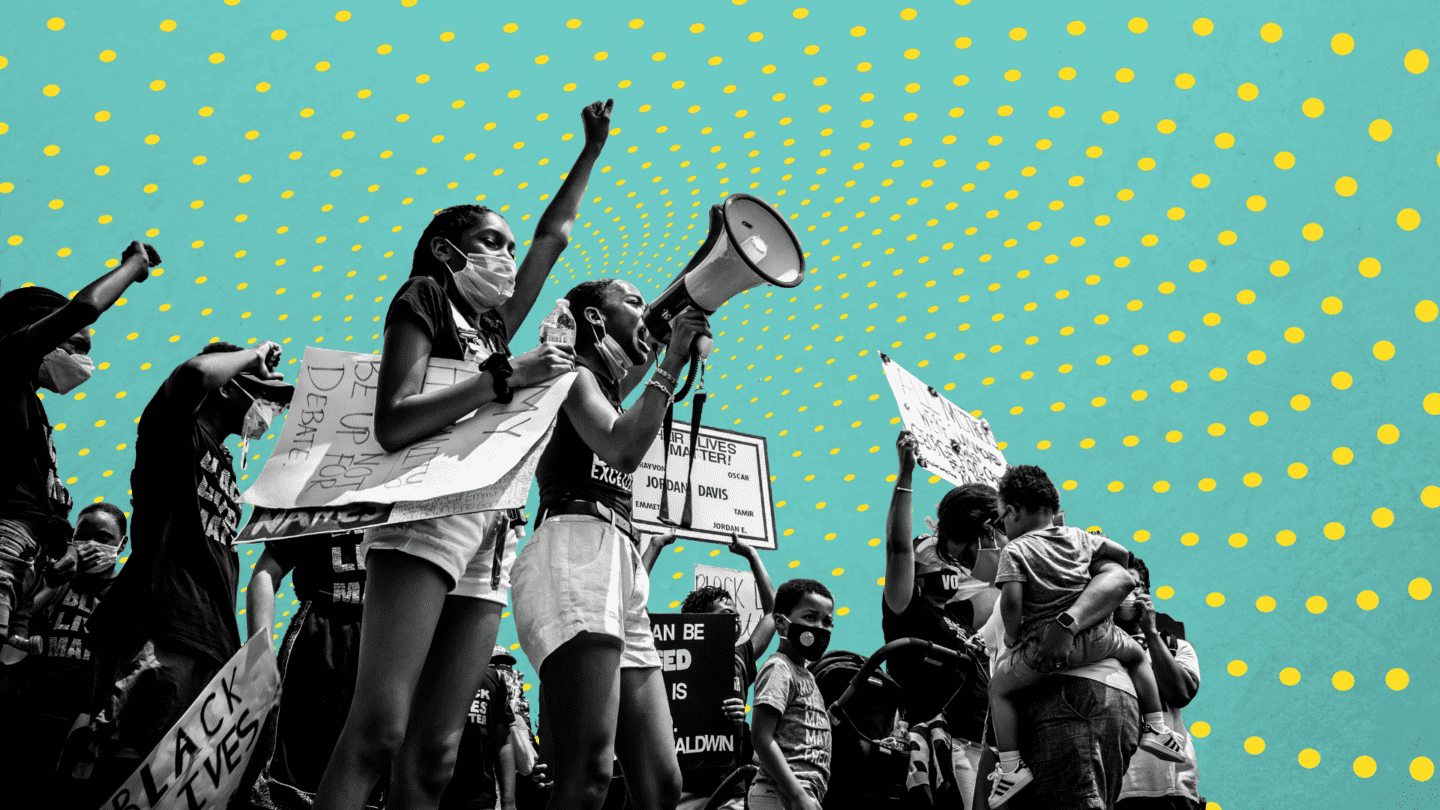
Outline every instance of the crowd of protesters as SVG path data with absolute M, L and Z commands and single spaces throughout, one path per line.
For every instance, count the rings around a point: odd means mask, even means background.
M 609 133 L 609 104 L 584 109 L 585 147 L 537 226 L 529 251 L 517 268 L 514 235 L 499 213 L 470 204 L 438 211 L 416 246 L 412 273 L 389 305 L 374 422 L 380 443 L 393 451 L 449 427 L 479 406 L 572 371 L 576 373 L 536 472 L 541 496 L 530 537 L 516 557 L 528 518 L 517 510 L 451 516 L 343 534 L 268 542 L 248 581 L 243 612 L 251 635 L 274 627 L 277 588 L 289 573 L 297 607 L 275 654 L 284 683 L 231 808 L 578 808 L 816 810 L 888 799 L 939 807 L 1201 808 L 1195 752 L 1180 713 L 1199 690 L 1197 654 L 1180 625 L 1154 611 L 1145 563 L 1103 535 L 1066 526 L 1058 491 L 1040 468 L 1011 466 L 996 485 L 969 483 L 946 492 L 925 535 L 912 532 L 915 439 L 902 432 L 886 532 L 881 631 L 897 647 L 873 682 L 896 688 L 874 733 L 856 733 L 820 673 L 846 653 L 828 650 L 836 599 L 822 583 L 798 578 L 774 587 L 756 549 L 734 540 L 754 579 L 761 617 L 734 649 L 731 695 L 716 707 L 738 728 L 734 766 L 682 771 L 648 608 L 650 567 L 676 535 L 643 536 L 631 522 L 632 476 L 660 429 L 695 341 L 710 338 L 703 313 L 680 314 L 664 344 L 645 330 L 641 292 L 624 280 L 585 281 L 565 296 L 579 324 L 572 344 L 548 342 L 515 357 L 509 347 L 568 240 L 588 177 Z M 130 513 L 103 501 L 73 511 L 58 465 L 41 389 L 64 395 L 90 377 L 90 326 L 161 261 L 154 247 L 133 242 L 117 267 L 70 297 L 39 286 L 11 290 L 0 303 L 0 573 L 0 709 L 18 733 L 0 735 L 4 773 L 44 787 L 61 807 L 99 807 L 143 760 L 237 650 L 239 490 L 229 441 L 261 439 L 294 393 L 278 370 L 281 346 L 212 343 L 169 373 L 138 419 Z M 494 641 L 511 594 L 520 647 L 538 676 L 538 726 L 514 654 Z M 473 362 L 481 372 L 448 390 L 422 391 L 430 358 Z M 711 586 L 688 595 L 682 613 L 737 614 L 737 594 Z M 901 771 L 865 765 L 898 750 L 909 762 Z

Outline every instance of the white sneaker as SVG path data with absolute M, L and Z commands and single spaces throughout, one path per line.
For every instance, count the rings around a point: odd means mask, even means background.
M 1012 772 L 1005 772 L 1001 765 L 997 764 L 989 776 L 992 786 L 988 801 L 990 808 L 996 808 L 1006 802 L 1033 780 L 1033 773 L 1022 760 L 1018 764 L 1016 770 Z
M 1142 749 L 1165 761 L 1179 763 L 1187 760 L 1183 740 L 1172 730 L 1166 729 L 1163 734 L 1155 730 L 1153 726 L 1146 725 L 1142 734 L 1139 745 Z

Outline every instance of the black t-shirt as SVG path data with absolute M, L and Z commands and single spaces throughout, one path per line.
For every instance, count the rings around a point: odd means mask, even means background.
M 292 570 L 292 586 L 298 599 L 311 603 L 311 611 L 334 618 L 357 618 L 363 598 L 366 573 L 363 559 L 357 550 L 363 538 L 363 530 L 315 537 L 306 537 L 266 543 L 266 549 L 283 568 Z
M 440 283 L 427 276 L 417 276 L 409 279 L 400 287 L 387 312 L 385 323 L 387 328 L 397 321 L 409 321 L 421 329 L 431 341 L 431 357 L 455 360 L 466 360 L 467 334 L 473 334 L 483 347 L 485 356 L 493 352 L 500 352 L 508 356 L 508 334 L 503 321 L 493 309 L 483 313 L 477 319 L 479 329 L 472 329 L 469 324 L 456 322 L 454 308 Z
M 540 512 L 544 514 L 551 503 L 577 500 L 601 503 L 627 519 L 631 516 L 633 496 L 633 475 L 614 469 L 588 446 L 575 428 L 564 408 L 558 414 L 553 436 L 543 452 L 537 467 L 536 476 L 540 491 Z M 597 373 L 596 379 L 610 404 L 618 413 L 623 412 L 618 384 Z
M 240 649 L 236 613 L 239 561 L 233 544 L 240 513 L 232 456 L 222 441 L 198 422 L 196 412 L 207 391 L 190 388 L 173 372 L 143 411 L 136 441 L 136 464 L 131 476 L 133 512 L 131 535 L 133 550 L 111 593 L 93 619 L 106 643 L 139 637 L 183 645 L 221 665 Z
M 0 338 L 0 422 L 4 427 L 0 434 L 0 518 L 26 522 L 44 540 L 61 543 L 69 537 L 67 520 L 73 502 L 57 473 L 57 456 L 52 437 L 52 429 L 34 382 L 40 363 L 56 346 L 37 345 L 31 336 L 32 328 L 27 327 Z
M 941 665 L 927 663 L 922 652 L 906 650 L 893 654 L 885 663 L 887 671 L 903 689 L 903 706 L 907 721 L 913 724 L 927 721 L 944 711 L 952 735 L 974 741 L 979 740 L 988 703 L 988 670 L 971 659 L 959 670 L 948 663 Z M 905 610 L 897 615 L 882 598 L 882 630 L 886 642 L 909 637 L 920 638 L 964 654 L 966 640 L 973 635 L 960 620 L 924 599 L 917 584 Z M 969 681 L 961 688 L 965 675 Z
M 40 703 L 44 711 L 55 716 L 71 716 L 85 710 L 93 685 L 95 652 L 88 626 L 89 619 L 111 588 L 115 579 L 81 576 L 61 586 L 47 609 L 40 625 L 31 629 L 44 640 L 44 650 L 37 658 L 35 676 L 27 696 Z
M 483 672 L 481 684 L 471 705 L 459 748 L 453 777 L 442 798 L 440 810 L 492 810 L 496 806 L 499 790 L 497 779 L 498 752 L 505 742 L 515 716 L 511 709 L 504 679 L 493 665 Z

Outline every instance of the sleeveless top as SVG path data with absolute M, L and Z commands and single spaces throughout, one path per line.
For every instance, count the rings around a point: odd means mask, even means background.
M 545 514 L 552 503 L 577 500 L 601 503 L 629 521 L 632 509 L 633 476 L 613 468 L 589 447 L 576 430 L 563 407 L 558 414 L 554 433 L 538 464 L 536 475 L 540 491 L 540 513 Z M 618 383 L 609 381 L 597 373 L 596 379 L 610 404 L 619 413 L 623 413 Z

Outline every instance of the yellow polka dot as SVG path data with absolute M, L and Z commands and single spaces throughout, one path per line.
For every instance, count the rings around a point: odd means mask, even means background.
M 47 28 L 52 31 L 60 31 L 65 27 L 66 23 L 64 19 L 57 17 L 47 20 Z
M 115 51 L 107 49 L 100 52 L 98 58 L 103 62 L 112 62 L 117 56 Z
M 1233 547 L 1238 548 L 1244 547 L 1248 542 L 1248 537 L 1241 533 L 1233 533 L 1228 539 L 1229 544 Z
M 335 19 L 341 22 L 345 22 L 350 20 L 352 16 L 350 11 L 345 10 L 335 13 Z
M 1293 545 L 1297 539 L 1295 532 L 1288 530 L 1282 530 L 1276 534 L 1276 541 L 1279 545 L 1287 547 Z
M 1426 413 L 1433 415 L 1440 415 L 1440 393 L 1433 392 L 1426 395 L 1422 401 L 1422 406 Z
M 1332 452 L 1332 460 L 1337 464 L 1344 466 L 1352 462 L 1354 458 L 1354 454 L 1351 449 L 1344 447 L 1340 447 Z
M 1377 440 L 1384 444 L 1394 444 L 1400 439 L 1400 432 L 1398 427 L 1392 424 L 1386 424 L 1377 429 Z
M 284 40 L 287 36 L 287 32 L 282 29 L 277 29 L 271 32 L 271 36 L 272 40 L 279 41 Z
M 1388 671 L 1385 677 L 1386 685 L 1394 691 L 1401 691 L 1407 687 L 1410 679 L 1408 674 L 1404 669 L 1396 668 Z
M 1302 678 L 1301 673 L 1296 669 L 1292 667 L 1286 667 L 1281 670 L 1279 674 L 1279 679 L 1284 685 L 1291 686 L 1298 684 Z
M 1416 318 L 1421 321 L 1427 323 L 1433 322 L 1440 314 L 1440 306 L 1434 301 L 1426 299 L 1417 303 L 1414 310 Z
M 1261 27 L 1260 35 L 1264 41 L 1272 43 L 1278 42 L 1283 37 L 1283 30 L 1277 23 L 1267 23 Z
M 1259 97 L 1259 89 L 1254 83 L 1243 83 L 1237 90 L 1238 97 L 1245 101 L 1252 101 Z
M 1396 351 L 1394 345 L 1389 341 L 1382 340 L 1378 342 L 1373 346 L 1372 351 L 1375 357 L 1382 361 L 1388 361 L 1394 357 Z
M 1333 296 L 1329 296 L 1322 300 L 1321 307 L 1323 312 L 1330 315 L 1335 315 L 1343 311 L 1343 303 L 1341 299 Z
M 1332 37 L 1330 44 L 1333 51 L 1338 55 L 1347 55 L 1353 51 L 1354 47 L 1354 41 L 1352 36 L 1346 33 L 1340 33 Z
M 1174 589 L 1170 586 L 1161 586 L 1155 591 L 1155 595 L 1160 599 L 1167 600 L 1174 596 Z
M 1355 680 L 1353 675 L 1347 671 L 1342 670 L 1336 672 L 1332 677 L 1332 686 L 1339 691 L 1347 691 L 1353 687 Z
M 1264 363 L 1267 357 L 1265 352 L 1258 350 L 1253 350 L 1247 354 L 1247 361 L 1253 365 L 1259 365 Z
M 1308 469 L 1306 465 L 1300 462 L 1291 463 L 1287 468 L 1287 472 L 1289 476 L 1295 479 L 1303 479 L 1308 473 Z
M 1205 738 L 1211 733 L 1211 727 L 1207 722 L 1201 721 L 1197 721 L 1189 728 L 1192 735 L 1198 738 Z
M 1286 341 L 1292 343 L 1298 343 L 1304 340 L 1305 335 L 1304 330 L 1299 327 L 1288 327 L 1284 334 Z
M 1422 50 L 1416 49 L 1408 52 L 1404 58 L 1404 64 L 1407 70 L 1414 74 L 1420 74 L 1427 70 L 1429 61 L 1427 53 Z
M 1302 103 L 1302 111 L 1305 116 L 1312 118 L 1316 118 L 1320 116 L 1324 113 L 1325 105 L 1319 98 L 1309 98 Z
M 1217 147 L 1223 149 L 1228 149 L 1234 146 L 1235 142 L 1235 137 L 1231 134 L 1222 132 L 1215 137 L 1214 142 Z
M 1432 587 L 1431 583 L 1425 578 L 1415 578 L 1408 584 L 1407 591 L 1412 598 L 1418 600 L 1425 600 L 1431 595 Z
M 1174 80 L 1175 85 L 1180 89 L 1189 89 L 1193 88 L 1196 82 L 1195 78 L 1192 74 L 1186 73 L 1181 73 L 1176 76 Z
M 1313 614 L 1319 614 L 1324 612 L 1327 607 L 1327 601 L 1319 595 L 1315 595 L 1306 600 L 1306 609 Z
M 1207 36 L 1214 31 L 1214 24 L 1210 19 L 1201 17 L 1195 20 L 1192 25 L 1192 29 L 1198 36 Z
M 1429 508 L 1440 508 L 1440 487 L 1429 485 L 1424 488 L 1421 493 L 1421 498 L 1422 504 Z
M 1276 600 L 1268 595 L 1259 597 L 1256 602 L 1256 609 L 1265 613 L 1273 612 L 1276 607 Z
M 54 97 L 61 91 L 58 85 L 50 84 L 52 85 L 46 85 L 42 90 L 43 94 L 48 97 Z
M 1368 132 L 1371 138 L 1377 141 L 1382 142 L 1388 140 L 1393 133 L 1392 125 L 1386 119 L 1376 119 L 1368 126 Z
M 162 31 L 169 32 L 176 30 L 178 24 L 173 20 L 167 20 L 162 21 L 159 26 Z
M 1220 607 L 1225 603 L 1225 599 L 1224 595 L 1218 592 L 1212 592 L 1206 596 L 1206 604 L 1212 607 Z
M 1081 21 L 1072 21 L 1065 27 L 1068 33 L 1074 36 L 1078 36 L 1084 33 L 1086 29 L 1086 24 Z
M 1241 660 L 1232 660 L 1227 666 L 1227 672 L 1233 676 L 1238 677 L 1245 675 L 1248 670 L 1247 664 Z
M 1379 602 L 1378 594 L 1371 590 L 1365 590 L 1358 594 L 1356 600 L 1357 606 L 1366 611 L 1373 610 L 1378 606 Z
M 1381 507 L 1373 511 L 1371 518 L 1374 525 L 1380 528 L 1387 528 L 1394 524 L 1394 513 L 1388 508 Z
M 1291 168 L 1295 165 L 1295 156 L 1289 152 L 1283 151 L 1276 154 L 1274 161 L 1275 165 L 1282 170 L 1287 170 Z
M 1258 755 L 1264 752 L 1266 745 L 1264 740 L 1257 736 L 1248 737 L 1244 742 L 1244 750 L 1253 755 Z
M 1320 763 L 1322 758 L 1317 750 L 1310 748 L 1306 748 L 1301 751 L 1297 758 L 1300 765 L 1305 768 L 1310 769 L 1317 767 Z M 1284 675 L 1282 671 L 1282 682 L 1284 679 Z M 1298 673 L 1296 673 L 1297 681 L 1298 683 Z M 1292 672 L 1295 670 L 1287 670 Z
M 1116 80 L 1122 83 L 1128 83 L 1134 79 L 1135 75 L 1133 70 L 1128 68 L 1123 68 L 1115 73 Z
M 1266 208 L 1267 202 L 1263 196 L 1253 195 L 1246 200 L 1246 205 L 1249 210 L 1256 212 L 1262 211 Z
M 1324 526 L 1323 531 L 1324 535 L 1329 539 L 1336 540 L 1343 538 L 1345 534 L 1346 530 L 1344 525 L 1338 522 L 1329 522 Z
M 1148 28 L 1148 21 L 1143 18 L 1137 17 L 1130 19 L 1128 27 L 1131 32 L 1137 34 L 1144 33 Z
M 1415 209 L 1409 208 L 1401 210 L 1397 215 L 1396 221 L 1398 226 L 1402 229 L 1408 231 L 1412 231 L 1419 227 L 1421 223 L 1421 216 Z

